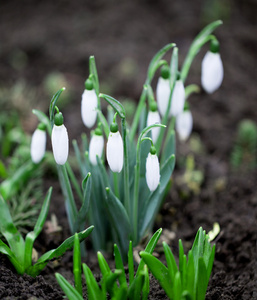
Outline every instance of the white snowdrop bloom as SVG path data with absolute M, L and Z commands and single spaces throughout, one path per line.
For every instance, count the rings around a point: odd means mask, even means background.
M 188 110 L 186 110 L 179 114 L 176 119 L 176 130 L 178 134 L 178 136 L 181 141 L 185 141 L 190 135 L 192 131 L 193 125 L 193 118 L 191 112 Z
M 55 123 L 52 130 L 52 134 L 51 137 L 53 152 L 56 163 L 60 165 L 64 165 L 66 162 L 68 157 L 69 147 L 69 143 L 67 130 L 65 126 L 63 124 L 63 118 L 61 113 L 57 113 L 55 117 Z M 59 119 L 57 118 L 60 117 Z
M 155 191 L 159 184 L 160 180 L 160 169 L 159 162 L 158 158 L 156 154 L 152 154 L 150 150 L 146 162 L 146 180 L 148 187 L 151 192 Z
M 123 143 L 122 138 L 119 132 L 119 131 L 114 132 L 110 131 L 107 143 L 106 154 L 108 163 L 110 168 L 113 172 L 117 172 L 120 173 L 123 167 L 124 154 L 123 149 Z
M 31 143 L 31 158 L 33 162 L 33 163 L 37 164 L 38 163 L 42 160 L 45 154 L 46 148 L 46 140 L 47 138 L 45 129 L 41 129 L 40 126 L 34 131 L 34 132 L 32 136 Z
M 147 121 L 147 126 L 149 126 L 155 124 L 159 124 L 161 123 L 161 119 L 158 110 L 157 112 L 157 107 L 155 111 L 152 111 L 150 107 L 150 111 L 148 112 Z M 156 127 L 151 130 L 151 134 L 154 145 L 158 138 L 160 130 L 160 127 Z
M 81 112 L 82 120 L 85 126 L 89 128 L 93 127 L 96 121 L 97 117 L 97 110 L 96 112 L 97 104 L 97 96 L 95 90 L 93 89 L 93 85 L 92 81 L 89 79 L 85 82 L 86 88 L 84 91 L 82 95 L 81 106 Z
M 94 165 L 97 165 L 97 155 L 100 159 L 101 157 L 103 152 L 104 144 L 104 138 L 102 134 L 94 133 L 90 141 L 89 148 L 89 158 L 90 162 Z
M 218 52 L 214 53 L 210 51 L 208 51 L 204 57 L 202 63 L 202 65 L 201 70 L 202 68 L 201 77 L 201 82 L 202 86 L 206 92 L 210 94 L 217 90 L 220 86 L 223 80 L 223 78 L 224 74 L 222 61 L 219 53 Z
M 165 79 L 161 77 L 160 76 L 157 83 L 156 92 L 156 96 L 158 107 L 159 112 L 162 117 L 164 116 L 167 110 L 168 106 L 171 89 L 170 86 L 169 78 Z M 169 116 L 171 116 L 170 114 L 169 112 Z
M 176 116 L 182 112 L 183 112 L 185 101 L 185 90 L 183 82 L 180 78 L 178 81 L 177 79 L 173 90 L 173 92 L 171 102 L 171 114 L 172 116 Z

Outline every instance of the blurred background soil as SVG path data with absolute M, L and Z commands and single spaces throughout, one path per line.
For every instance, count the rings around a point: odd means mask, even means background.
M 257 214 L 256 171 L 231 173 L 229 162 L 232 149 L 235 142 L 237 127 L 240 121 L 247 118 L 256 122 L 257 114 L 256 70 L 257 36 L 256 20 L 257 6 L 256 0 L 198 0 L 192 1 L 144 0 L 124 1 L 120 0 L 70 1 L 34 1 L 2 0 L 0 4 L 0 97 L 1 109 L 9 113 L 12 108 L 18 111 L 24 128 L 28 133 L 32 133 L 37 125 L 37 119 L 31 112 L 33 108 L 41 109 L 46 112 L 52 95 L 61 87 L 67 87 L 60 101 L 70 139 L 79 139 L 81 132 L 86 131 L 80 118 L 80 103 L 85 81 L 88 75 L 88 61 L 90 54 L 95 56 L 100 82 L 100 91 L 110 95 L 121 101 L 128 100 L 135 102 L 139 99 L 149 63 L 154 54 L 167 43 L 175 42 L 179 49 L 179 63 L 180 67 L 193 39 L 203 27 L 212 21 L 220 19 L 225 23 L 214 32 L 220 43 L 224 69 L 224 80 L 220 89 L 212 95 L 208 95 L 203 92 L 191 96 L 189 101 L 194 120 L 194 133 L 200 138 L 204 151 L 195 155 L 197 168 L 203 169 L 206 178 L 199 194 L 190 195 L 186 201 L 181 200 L 181 187 L 176 180 L 162 212 L 156 222 L 156 227 L 161 226 L 177 234 L 173 247 L 175 252 L 178 237 L 191 243 L 199 226 L 203 226 L 205 230 L 210 230 L 214 222 L 220 222 L 222 233 L 217 241 L 217 251 L 212 280 L 208 291 L 209 299 L 256 299 L 256 222 Z M 194 61 L 186 84 L 196 83 L 200 85 L 200 63 L 208 48 L 206 45 Z M 178 145 L 178 159 L 190 153 L 190 144 Z M 51 294 L 32 294 L 40 298 L 47 299 L 59 298 Z M 50 287 L 40 278 L 34 285 Z M 51 207 L 59 217 L 55 201 Z M 178 167 L 173 176 L 179 176 L 180 172 Z M 27 299 L 16 296 L 9 299 Z M 47 277 L 50 269 L 43 274 Z M 221 189 L 216 184 L 221 182 Z M 11 270 L 6 273 L 11 277 Z M 59 211 L 64 214 L 64 208 Z M 49 282 L 54 282 L 51 276 Z

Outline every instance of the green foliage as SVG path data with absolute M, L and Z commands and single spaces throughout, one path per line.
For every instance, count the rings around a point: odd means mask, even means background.
M 241 121 L 238 126 L 237 135 L 234 147 L 232 151 L 230 160 L 233 167 L 237 169 L 239 168 L 247 170 L 255 168 L 257 165 L 257 126 L 255 122 L 246 119 Z
M 128 253 L 128 283 L 123 263 L 121 254 L 117 245 L 114 245 L 115 268 L 112 272 L 107 262 L 99 251 L 97 255 L 102 277 L 100 283 L 97 282 L 89 267 L 85 264 L 83 264 L 83 270 L 85 277 L 87 288 L 87 299 L 92 300 L 99 299 L 97 300 L 106 299 L 108 294 L 111 300 L 124 300 L 128 299 L 133 300 L 141 299 L 145 300 L 148 298 L 149 290 L 149 276 L 147 267 L 141 259 L 135 275 L 134 273 L 133 250 L 131 240 Z M 79 300 L 83 299 L 81 284 L 81 266 L 80 251 L 78 239 L 75 233 L 74 246 L 74 251 L 73 260 L 74 264 L 73 271 L 74 269 L 75 288 L 60 274 L 56 272 L 56 279 L 69 300 Z M 161 235 L 162 229 L 158 229 L 150 240 L 145 249 L 145 253 L 152 253 Z
M 166 266 L 160 261 L 152 255 L 144 251 L 140 252 L 141 257 L 147 265 L 149 269 L 165 291 L 167 295 L 170 299 L 181 299 L 204 300 L 213 264 L 215 252 L 215 245 L 211 246 L 208 235 L 207 236 L 204 230 L 200 227 L 195 238 L 193 245 L 187 256 L 184 253 L 183 245 L 181 240 L 179 240 L 179 266 L 177 267 L 176 262 L 171 250 L 164 241 L 163 245 L 167 266 Z
M 32 262 L 32 251 L 34 242 L 42 230 L 49 210 L 50 200 L 52 192 L 52 188 L 50 188 L 46 196 L 39 216 L 33 230 L 27 234 L 25 240 L 14 224 L 6 201 L 0 195 L 0 209 L 1 213 L 0 224 L 0 231 L 5 239 L 5 242 L 0 238 L 0 252 L 8 256 L 8 258 L 15 268 L 18 274 L 23 274 L 25 273 L 34 277 L 37 276 L 51 259 L 60 257 L 69 249 L 73 247 L 74 236 L 67 239 L 56 249 L 47 252 L 39 258 L 36 262 Z M 90 234 L 93 229 L 93 225 L 79 234 L 79 240 L 82 241 Z

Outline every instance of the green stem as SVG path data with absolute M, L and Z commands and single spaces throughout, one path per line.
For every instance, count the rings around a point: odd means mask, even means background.
M 120 199 L 119 190 L 119 182 L 118 178 L 119 174 L 115 172 L 111 172 L 113 173 L 114 189 L 115 196 L 119 199 Z
M 144 108 L 146 99 L 147 91 L 146 84 L 145 84 L 142 91 L 139 102 L 132 124 L 130 131 L 130 140 L 132 141 L 134 139 L 138 126 L 140 118 L 141 113 Z
M 74 224 L 78 213 L 77 210 L 72 191 L 69 179 L 65 165 L 57 165 L 58 174 L 63 192 L 65 200 L 66 211 L 68 216 L 69 224 L 71 232 L 74 234 L 75 232 Z
M 128 153 L 127 138 L 126 119 L 124 118 L 122 118 L 122 136 L 123 140 L 124 156 L 124 182 L 125 198 L 124 202 L 126 211 L 127 211 L 128 215 L 130 218 L 130 220 L 132 216 L 131 215 L 130 198 L 129 183 L 129 166 Z
M 72 183 L 75 190 L 80 199 L 81 203 L 83 202 L 83 195 L 81 191 L 80 186 L 78 183 L 73 171 L 68 162 L 66 164 L 67 171 Z

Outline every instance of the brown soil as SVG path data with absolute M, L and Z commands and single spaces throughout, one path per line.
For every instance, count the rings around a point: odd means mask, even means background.
M 71 139 L 78 138 L 84 129 L 80 117 L 80 95 L 83 90 L 83 83 L 88 73 L 88 56 L 95 54 L 102 90 L 120 100 L 126 98 L 138 100 L 141 91 L 149 61 L 159 48 L 170 42 L 176 42 L 180 52 L 180 65 L 192 40 L 205 24 L 215 19 L 223 19 L 224 25 L 215 32 L 221 44 L 221 54 L 224 63 L 225 75 L 222 87 L 212 95 L 207 95 L 203 92 L 190 98 L 191 109 L 194 119 L 194 133 L 200 136 L 203 151 L 194 152 L 196 168 L 204 172 L 204 179 L 199 193 L 195 194 L 178 180 L 183 172 L 183 159 L 191 150 L 190 143 L 178 145 L 178 163 L 173 176 L 174 184 L 164 205 L 156 221 L 155 228 L 162 228 L 174 233 L 174 239 L 169 241 L 173 251 L 177 257 L 178 238 L 182 239 L 187 250 L 189 248 L 200 225 L 207 231 L 211 230 L 214 222 L 218 222 L 222 230 L 215 241 L 217 249 L 212 276 L 208 289 L 206 299 L 257 299 L 257 264 L 256 249 L 257 233 L 256 229 L 257 211 L 256 170 L 248 171 L 244 169 L 236 171 L 230 167 L 230 156 L 236 137 L 236 128 L 241 119 L 248 118 L 257 121 L 256 82 L 256 53 L 257 49 L 256 30 L 257 3 L 249 0 L 225 1 L 187 1 L 183 0 L 174 2 L 164 0 L 156 1 L 81 1 L 36 1 L 27 1 L 2 1 L 0 5 L 1 16 L 0 21 L 0 80 L 2 86 L 10 86 L 22 79 L 39 91 L 34 108 L 42 107 L 46 108 L 49 102 L 42 83 L 49 72 L 58 71 L 63 73 L 72 91 L 72 100 L 63 111 Z M 54 277 L 54 272 L 59 272 L 72 282 L 72 253 L 68 253 L 58 262 L 53 262 L 35 279 L 17 275 L 6 258 L 0 255 L 0 299 L 62 299 L 63 295 Z M 38 251 L 44 251 L 58 245 L 68 234 L 66 218 L 58 183 L 54 183 L 55 191 L 51 206 L 51 212 L 56 214 L 64 232 L 58 237 L 47 237 L 42 234 L 35 245 Z M 193 64 L 187 83 L 200 83 L 200 63 L 207 47 L 197 57 Z M 152 278 L 149 299 L 168 299 Z M 86 261 L 97 275 L 96 254 L 89 252 Z M 35 119 L 23 123 L 30 132 L 35 128 Z M 53 183 L 46 180 L 47 188 Z M 160 258 L 165 259 L 160 251 Z M 109 254 L 108 261 L 112 260 Z

